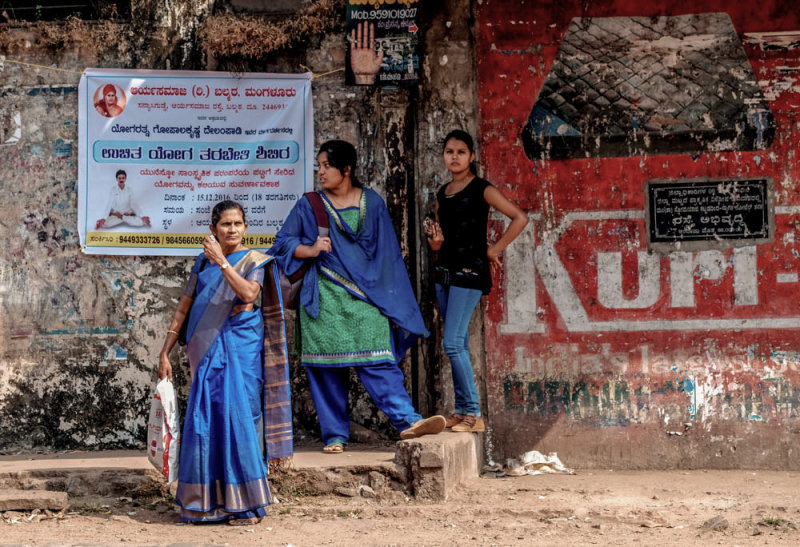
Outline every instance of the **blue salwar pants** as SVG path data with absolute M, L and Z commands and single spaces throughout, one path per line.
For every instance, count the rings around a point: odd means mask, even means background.
M 327 445 L 337 440 L 347 443 L 349 439 L 350 427 L 350 420 L 347 408 L 349 385 L 349 367 L 324 367 L 306 366 L 312 397 L 319 418 L 323 443 Z M 414 410 L 412 401 L 405 388 L 403 373 L 395 363 L 360 365 L 354 367 L 361 382 L 376 405 L 389 419 L 394 427 L 401 432 L 423 417 Z

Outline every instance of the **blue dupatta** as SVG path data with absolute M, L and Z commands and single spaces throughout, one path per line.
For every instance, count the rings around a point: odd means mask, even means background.
M 399 362 L 417 338 L 428 334 L 417 303 L 388 211 L 382 198 L 371 189 L 363 188 L 360 209 L 359 227 L 354 232 L 342 219 L 327 197 L 320 191 L 330 218 L 331 252 L 320 254 L 305 274 L 299 300 L 300 304 L 313 319 L 319 317 L 319 299 L 318 276 L 322 275 L 343 287 L 355 296 L 377 307 L 392 323 L 394 362 Z M 288 216 L 276 237 L 276 242 L 268 252 L 276 257 L 285 274 L 290 275 L 297 271 L 305 261 L 294 257 L 294 252 L 299 244 L 313 245 L 318 235 L 316 219 L 308 199 L 299 200 Z

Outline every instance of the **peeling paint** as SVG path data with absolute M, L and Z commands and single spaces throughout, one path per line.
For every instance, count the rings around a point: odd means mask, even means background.
M 524 208 L 532 220 L 526 232 L 507 249 L 496 289 L 488 298 L 486 313 L 488 403 L 496 459 L 525 450 L 558 451 L 576 465 L 597 466 L 596 450 L 607 454 L 600 464 L 621 467 L 725 465 L 758 465 L 797 469 L 790 432 L 800 422 L 800 359 L 798 302 L 800 206 L 796 150 L 800 129 L 794 115 L 800 102 L 800 41 L 796 29 L 800 28 L 800 15 L 786 1 L 768 0 L 757 15 L 741 6 L 710 0 L 697 6 L 697 13 L 675 12 L 667 2 L 634 6 L 624 0 L 615 0 L 601 5 L 528 5 L 515 7 L 515 19 L 539 22 L 521 31 L 495 2 L 477 8 L 477 63 L 483 163 L 488 178 Z M 648 241 L 647 180 L 686 180 L 715 176 L 736 178 L 771 177 L 776 188 L 768 204 L 776 216 L 768 238 L 753 245 L 680 246 L 653 253 Z M 659 111 L 684 93 L 698 97 L 707 94 L 740 103 L 747 116 L 723 129 L 718 116 L 724 108 L 730 121 L 736 116 L 731 106 Z M 732 62 L 724 81 L 698 77 L 702 63 L 721 65 Z M 607 70 L 594 58 L 602 52 L 608 64 L 624 58 L 632 64 Z M 528 115 L 521 147 L 520 129 L 508 121 Z M 608 46 L 607 31 L 634 48 Z M 670 137 L 682 113 L 697 115 Z M 631 119 L 631 131 L 615 134 L 615 122 Z M 637 94 L 641 96 L 635 107 L 617 101 Z M 522 50 L 540 48 L 537 63 Z M 689 128 L 703 138 L 683 142 Z M 594 49 L 569 53 L 587 40 Z M 736 449 L 719 450 L 720 438 Z M 688 79 L 673 90 L 674 77 Z M 646 114 L 661 112 L 653 124 Z M 696 59 L 695 71 L 682 71 Z M 747 125 L 751 139 L 741 139 Z
M 6 243 L 0 261 L 0 421 L 15 428 L 0 428 L 0 450 L 140 447 L 144 441 L 148 402 L 165 329 L 180 297 L 191 261 L 180 258 L 132 257 L 90 257 L 79 254 L 76 224 L 77 124 L 76 75 L 4 63 L 0 99 L 0 182 L 5 200 L 3 220 L 0 225 Z M 468 10 L 436 14 L 431 23 L 443 29 L 445 15 L 452 24 L 447 33 L 456 39 L 441 52 L 449 59 L 445 67 L 426 67 L 426 77 L 457 82 L 459 92 L 420 107 L 414 91 L 347 87 L 334 74 L 346 57 L 346 40 L 339 30 L 311 37 L 297 48 L 247 63 L 238 58 L 208 58 L 194 34 L 214 8 L 209 0 L 175 0 L 165 7 L 150 0 L 132 2 L 131 24 L 102 21 L 90 25 L 77 22 L 65 29 L 53 23 L 48 29 L 64 37 L 64 48 L 54 48 L 52 36 L 29 41 L 41 28 L 11 29 L 1 37 L 0 50 L 27 62 L 79 71 L 85 66 L 267 72 L 296 72 L 301 64 L 333 75 L 314 80 L 316 141 L 339 138 L 355 143 L 359 152 L 358 177 L 385 197 L 413 277 L 417 272 L 416 212 L 413 207 L 416 163 L 431 165 L 435 162 L 418 160 L 415 149 L 415 114 L 459 116 L 451 104 L 466 104 L 475 80 L 464 68 L 471 53 L 465 45 L 469 35 Z M 304 372 L 295 359 L 291 365 L 297 440 L 317 434 L 318 428 Z M 375 407 L 359 383 L 354 381 L 351 402 L 353 420 L 388 436 L 396 431 Z M 421 359 L 416 355 L 401 363 L 411 391 L 426 415 L 435 405 Z M 175 379 L 184 402 L 188 391 L 183 349 L 174 350 Z M 93 48 L 87 39 L 99 35 L 113 37 L 114 48 Z M 439 149 L 425 157 L 441 158 Z M 286 327 L 290 337 L 295 333 L 291 324 Z

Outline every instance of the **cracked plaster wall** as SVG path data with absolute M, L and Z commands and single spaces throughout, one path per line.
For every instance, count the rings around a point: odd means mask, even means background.
M 150 391 L 154 385 L 157 354 L 192 261 L 180 258 L 88 256 L 79 252 L 77 229 L 77 84 L 83 67 L 299 72 L 303 64 L 320 74 L 344 66 L 345 39 L 342 27 L 260 60 L 207 59 L 195 33 L 214 6 L 212 1 L 182 0 L 133 0 L 131 22 L 103 21 L 0 26 L 0 191 L 0 235 L 4 242 L 0 261 L 0 453 L 41 449 L 96 449 L 144 446 Z M 442 115 L 448 123 L 474 122 L 473 96 L 438 95 L 429 88 L 447 79 L 441 74 L 450 68 L 442 64 L 427 68 L 421 91 L 346 87 L 340 72 L 313 82 L 316 143 L 336 137 L 355 143 L 359 151 L 359 177 L 386 198 L 414 283 L 420 283 L 415 195 L 416 170 L 422 170 L 426 187 L 440 182 L 430 165 L 440 165 L 438 148 L 414 152 L 420 142 L 436 142 L 443 137 Z M 469 58 L 469 1 L 452 1 L 430 3 L 427 19 L 443 40 L 425 45 L 430 49 L 457 48 L 450 58 Z M 317 425 L 302 369 L 294 362 L 291 369 L 298 441 L 315 436 Z M 416 353 L 402 363 L 409 388 L 426 414 L 437 404 L 424 394 L 432 384 L 424 371 L 431 365 Z M 395 432 L 358 386 L 351 395 L 353 419 L 389 439 Z M 188 394 L 188 370 L 176 366 L 176 382 L 183 395 Z M 469 88 L 470 78 L 461 75 L 452 93 Z M 23 66 L 12 61 L 55 67 L 61 70 Z M 175 349 L 174 362 L 184 360 L 183 349 Z M 452 31 L 446 21 L 458 21 L 457 32 Z M 293 337 L 292 313 L 286 331 Z
M 579 467 L 646 468 L 704 467 L 797 469 L 798 425 L 800 418 L 800 347 L 797 342 L 798 216 L 797 105 L 800 101 L 800 22 L 793 1 L 771 0 L 757 4 L 714 0 L 642 3 L 632 1 L 537 3 L 486 0 L 478 5 L 476 21 L 480 130 L 488 176 L 526 209 L 532 223 L 505 255 L 505 268 L 485 314 L 488 409 L 492 426 L 487 441 L 497 458 L 517 456 L 527 450 L 556 451 L 567 465 Z M 699 92 L 740 99 L 739 91 L 727 95 L 715 77 L 750 89 L 744 103 L 770 109 L 775 134 L 755 145 L 744 138 L 741 143 L 708 123 L 709 133 L 686 146 L 679 126 L 648 126 L 665 145 L 660 149 L 609 133 L 569 143 L 562 125 L 551 135 L 565 153 L 532 147 L 525 156 L 525 127 L 536 103 L 566 116 L 596 97 L 577 81 L 584 70 L 578 57 L 598 56 L 595 75 L 610 83 L 591 122 L 621 122 L 620 113 L 606 109 L 630 66 L 604 70 L 605 63 L 645 62 L 633 72 L 636 88 L 629 98 L 652 93 L 657 99 L 629 104 L 632 118 L 685 99 L 667 85 L 671 77 L 699 77 L 700 70 L 684 71 L 680 63 L 693 58 L 708 37 L 696 36 L 680 43 L 665 36 L 657 42 L 681 46 L 655 55 L 656 50 L 637 51 L 612 40 L 606 44 L 598 27 L 615 25 L 620 35 L 664 23 L 667 35 L 675 23 L 709 16 L 731 22 L 736 35 L 729 39 L 747 57 L 745 70 L 719 70 L 722 64 L 709 57 L 703 61 L 714 76 Z M 646 181 L 653 179 L 774 179 L 774 231 L 769 242 L 739 246 L 710 241 L 690 249 L 648 250 Z M 564 55 L 563 88 L 551 72 L 571 26 L 593 45 L 580 55 Z M 548 79 L 558 88 L 546 98 L 539 95 Z M 648 71 L 661 65 L 667 69 L 661 76 Z

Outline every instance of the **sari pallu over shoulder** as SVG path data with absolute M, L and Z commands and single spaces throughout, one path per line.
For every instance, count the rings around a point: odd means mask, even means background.
M 265 444 L 267 448 L 265 458 L 271 468 L 288 465 L 293 454 L 293 438 L 288 360 L 285 330 L 285 318 L 279 295 L 280 283 L 277 263 L 274 257 L 255 250 L 245 250 L 229 255 L 228 259 L 235 271 L 245 278 L 258 268 L 265 268 L 260 304 L 264 327 L 263 368 L 264 385 L 263 402 Z M 219 268 L 201 268 L 203 254 L 196 261 L 192 271 L 193 275 L 202 276 L 202 288 L 197 292 L 188 318 L 187 339 L 187 354 L 192 375 L 216 338 L 232 310 L 235 294 Z
M 284 311 L 281 302 L 279 268 L 278 263 L 270 256 L 270 263 L 262 290 L 262 304 L 261 309 L 264 321 L 264 410 L 265 438 L 267 450 L 267 459 L 270 471 L 282 467 L 290 467 L 293 453 L 293 436 L 291 398 L 289 379 L 288 349 L 286 340 Z

